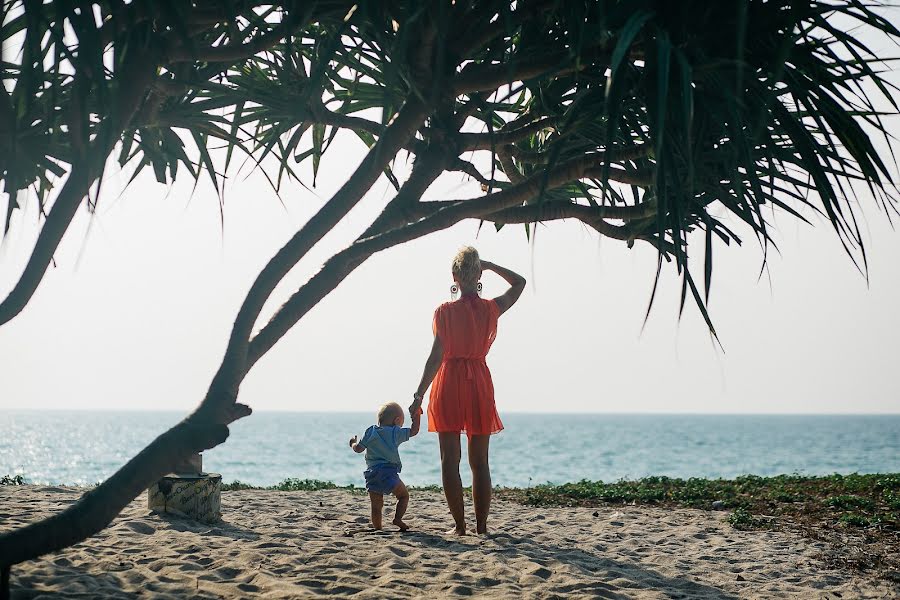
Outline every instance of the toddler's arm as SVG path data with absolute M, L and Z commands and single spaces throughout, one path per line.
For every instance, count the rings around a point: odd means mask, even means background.
M 357 453 L 362 453 L 367 449 L 363 446 L 358 442 L 358 437 L 354 435 L 349 442 L 351 448 Z

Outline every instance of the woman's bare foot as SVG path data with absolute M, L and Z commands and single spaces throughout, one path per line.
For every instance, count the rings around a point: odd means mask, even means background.
M 447 535 L 452 535 L 463 536 L 467 535 L 466 528 L 457 526 L 447 531 Z
M 397 526 L 400 530 L 401 531 L 407 531 L 410 527 L 403 521 L 398 517 L 397 517 L 393 519 L 392 523 Z

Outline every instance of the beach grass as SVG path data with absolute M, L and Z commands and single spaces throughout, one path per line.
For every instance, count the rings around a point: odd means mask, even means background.
M 900 474 L 837 474 L 825 476 L 783 475 L 768 477 L 745 475 L 734 479 L 676 478 L 658 476 L 612 482 L 582 480 L 574 483 L 539 485 L 527 488 L 496 487 L 494 493 L 499 498 L 537 507 L 567 506 L 652 505 L 731 511 L 729 521 L 737 528 L 761 528 L 773 525 L 786 518 L 814 519 L 856 527 L 900 531 Z M 290 478 L 271 486 L 257 486 L 237 481 L 223 484 L 223 491 L 250 489 L 286 491 L 312 491 L 334 489 L 363 492 L 363 488 L 352 485 L 340 486 L 328 481 Z M 410 486 L 411 490 L 441 492 L 441 486 Z
M 333 489 L 354 489 L 354 485 L 346 486 L 339 486 L 331 482 L 313 479 L 308 479 L 288 478 L 275 485 L 269 486 L 256 486 L 238 481 L 230 483 L 223 483 L 222 490 L 227 491 L 255 489 L 281 491 L 315 491 Z
M 608 504 L 655 504 L 704 509 L 724 509 L 741 512 L 731 520 L 736 527 L 752 524 L 755 528 L 765 525 L 759 518 L 769 521 L 787 517 L 801 518 L 813 517 L 860 527 L 873 527 L 897 531 L 900 527 L 900 474 L 863 474 L 825 476 L 785 475 L 762 477 L 750 475 L 729 479 L 651 477 L 607 483 L 587 480 L 559 485 L 540 485 L 525 489 L 508 489 L 498 491 L 502 497 L 535 506 L 590 506 Z M 756 522 L 740 515 L 757 516 Z

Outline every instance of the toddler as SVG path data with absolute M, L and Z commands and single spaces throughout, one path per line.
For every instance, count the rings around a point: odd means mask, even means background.
M 371 503 L 371 519 L 373 527 L 377 530 L 382 529 L 383 494 L 393 494 L 397 499 L 397 507 L 393 522 L 402 532 L 409 528 L 402 520 L 408 505 L 409 495 L 406 487 L 399 477 L 402 465 L 399 455 L 399 445 L 418 433 L 420 426 L 420 417 L 418 413 L 412 416 L 412 428 L 403 428 L 405 417 L 404 410 L 396 403 L 387 403 L 381 407 L 378 413 L 378 424 L 369 427 L 365 432 L 361 441 L 355 435 L 350 440 L 350 446 L 357 453 L 367 452 L 365 458 L 367 466 L 364 476 Z

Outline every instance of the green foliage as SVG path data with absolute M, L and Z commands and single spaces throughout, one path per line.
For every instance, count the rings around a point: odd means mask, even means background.
M 855 513 L 845 513 L 840 516 L 839 521 L 850 526 L 857 527 L 867 527 L 874 523 L 871 519 L 861 514 Z
M 826 502 L 829 506 L 839 509 L 849 510 L 850 509 L 863 509 L 870 510 L 874 508 L 874 502 L 869 499 L 854 495 L 842 495 L 838 496 L 834 496 L 827 499 Z
M 152 171 L 159 181 L 208 178 L 222 195 L 237 152 L 259 166 L 277 191 L 287 181 L 312 185 L 339 129 L 352 130 L 368 148 L 374 146 L 402 105 L 413 98 L 429 103 L 431 115 L 403 145 L 418 156 L 432 144 L 468 161 L 461 134 L 480 130 L 497 135 L 528 131 L 478 149 L 491 154 L 489 173 L 476 173 L 487 191 L 512 188 L 531 175 L 544 181 L 537 196 L 521 203 L 641 208 L 624 219 L 588 219 L 602 233 L 628 242 L 649 241 L 683 273 L 682 308 L 689 292 L 712 328 L 705 306 L 712 284 L 714 243 L 743 243 L 733 223 L 740 223 L 767 251 L 774 211 L 805 221 L 821 217 L 831 225 L 848 253 L 865 268 L 857 193 L 871 193 L 889 216 L 898 211 L 889 169 L 871 138 L 895 145 L 882 118 L 898 111 L 891 84 L 882 76 L 885 60 L 860 40 L 860 27 L 897 42 L 900 32 L 881 12 L 881 5 L 848 0 L 750 0 L 746 2 L 593 0 L 582 2 L 354 2 L 335 0 L 314 3 L 221 1 L 210 5 L 135 0 L 128 4 L 106 0 L 94 1 L 95 20 L 71 2 L 7 2 L 0 34 L 4 47 L 19 49 L 4 57 L 0 90 L 0 177 L 10 200 L 5 225 L 8 229 L 18 190 L 34 189 L 44 210 L 52 188 L 78 165 L 91 164 L 89 181 L 99 180 L 109 147 L 122 167 Z M 138 64 L 157 66 L 132 117 L 124 108 Z M 690 268 L 688 241 L 691 232 L 702 232 L 702 292 Z M 592 166 L 560 185 L 549 185 L 550 174 L 581 159 Z M 309 159 L 313 176 L 306 182 L 298 166 Z M 388 168 L 385 176 L 398 188 L 399 183 Z
M 730 519 L 744 526 L 762 527 L 771 525 L 771 517 L 786 516 L 803 519 L 816 515 L 832 523 L 840 522 L 852 525 L 856 523 L 875 524 L 889 529 L 900 527 L 900 514 L 897 490 L 898 474 L 835 475 L 821 477 L 786 475 L 767 477 L 747 475 L 730 480 L 719 479 L 651 477 L 607 483 L 587 480 L 559 485 L 545 484 L 526 489 L 500 491 L 498 495 L 536 506 L 595 506 L 605 504 L 649 504 L 711 509 L 715 501 L 717 507 L 735 509 Z M 765 515 L 748 520 L 750 514 Z
M 332 489 L 336 489 L 339 487 L 332 482 L 309 479 L 303 479 L 289 478 L 269 488 L 281 491 L 314 491 Z
M 222 482 L 222 491 L 254 490 L 261 489 L 266 489 L 250 484 L 244 483 L 238 480 L 228 483 Z
M 746 509 L 742 507 L 739 507 L 728 515 L 728 522 L 736 529 L 743 530 L 756 529 L 762 526 L 763 520 L 756 518 Z
M 5 476 L 0 477 L 0 486 L 14 486 L 25 485 L 25 478 L 21 475 L 16 475 L 12 476 L 8 475 L 3 475 Z
M 301 491 L 314 491 L 334 489 L 353 489 L 354 486 L 341 487 L 331 482 L 312 479 L 308 479 L 288 478 L 275 485 L 269 486 L 256 486 L 238 481 L 237 480 L 231 483 L 223 483 L 222 487 L 222 491 L 251 490 Z

